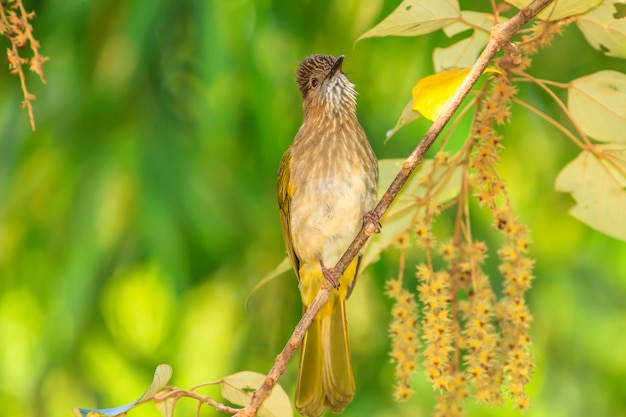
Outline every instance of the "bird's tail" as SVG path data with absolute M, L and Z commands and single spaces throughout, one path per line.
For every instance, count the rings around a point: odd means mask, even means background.
M 355 391 L 355 386 L 350 356 L 345 308 L 345 302 L 336 291 L 332 291 L 328 303 L 332 306 L 331 314 L 316 317 L 306 333 L 302 346 L 295 401 L 298 412 L 303 415 L 313 417 L 319 416 L 325 408 L 334 413 L 340 413 L 353 399 Z

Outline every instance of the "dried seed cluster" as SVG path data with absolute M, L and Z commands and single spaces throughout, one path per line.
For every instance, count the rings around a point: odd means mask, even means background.
M 33 35 L 33 28 L 30 22 L 35 16 L 35 12 L 27 12 L 21 0 L 5 0 L 0 3 L 0 35 L 8 39 L 10 43 L 11 47 L 7 49 L 7 61 L 10 73 L 19 77 L 24 97 L 22 104 L 22 108 L 27 108 L 32 129 L 35 130 L 35 125 L 32 105 L 31 101 L 35 99 L 35 95 L 29 92 L 26 85 L 25 75 L 23 71 L 23 66 L 28 65 L 30 70 L 36 73 L 45 84 L 46 81 L 43 69 L 43 64 L 50 59 L 44 56 L 39 53 L 40 44 Z M 32 53 L 32 58 L 26 58 L 22 56 L 22 51 L 28 44 Z

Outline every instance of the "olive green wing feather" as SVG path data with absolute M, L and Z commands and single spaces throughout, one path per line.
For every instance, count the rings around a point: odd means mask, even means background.
M 277 192 L 280 211 L 282 231 L 288 255 L 294 268 L 296 275 L 299 280 L 299 268 L 300 262 L 294 251 L 292 243 L 290 225 L 290 212 L 291 198 L 293 194 L 293 186 L 290 180 L 291 166 L 291 153 L 289 148 L 281 158 L 278 175 Z

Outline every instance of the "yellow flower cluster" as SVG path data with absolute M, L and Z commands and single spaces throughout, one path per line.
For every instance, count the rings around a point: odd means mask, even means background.
M 545 21 L 537 21 L 530 34 L 522 37 L 521 41 L 519 44 L 519 51 L 521 58 L 516 68 L 520 70 L 524 70 L 531 66 L 531 56 L 539 52 L 540 49 L 550 45 L 555 35 L 560 35 L 565 25 L 569 25 L 572 21 L 571 19 L 564 19 L 555 22 Z
M 462 344 L 466 351 L 464 358 L 466 373 L 475 390 L 474 395 L 478 401 L 501 406 L 502 402 L 501 387 L 503 380 L 499 349 L 501 344 L 501 340 L 495 325 L 495 297 L 488 278 L 476 264 L 473 274 L 472 281 L 468 287 L 468 300 L 460 302 L 460 310 L 464 323 Z
M 392 322 L 390 323 L 389 330 L 392 342 L 391 357 L 391 362 L 395 364 L 395 371 L 396 383 L 394 393 L 396 400 L 401 401 L 405 401 L 413 394 L 409 384 L 410 379 L 416 368 L 417 355 L 419 347 L 417 329 L 417 304 L 412 294 L 402 287 L 402 282 L 400 278 L 388 280 L 386 287 L 386 294 L 395 301 L 392 310 Z
M 417 277 L 419 281 L 418 290 L 420 300 L 423 304 L 423 318 L 422 322 L 423 336 L 426 342 L 424 350 L 424 363 L 427 376 L 432 381 L 434 389 L 442 391 L 448 391 L 450 387 L 450 355 L 454 351 L 453 344 L 455 337 L 455 328 L 449 313 L 449 308 L 451 304 L 450 279 L 448 271 L 433 272 L 431 268 L 423 263 L 417 266 Z
M 530 240 L 528 229 L 516 216 L 510 203 L 506 184 L 497 171 L 503 138 L 494 127 L 507 122 L 511 116 L 510 105 L 518 91 L 511 83 L 511 74 L 525 69 L 531 62 L 530 56 L 549 43 L 567 22 L 539 22 L 529 36 L 523 37 L 519 47 L 512 46 L 494 64 L 503 71 L 491 75 L 477 99 L 477 107 L 469 141 L 460 153 L 451 157 L 442 149 L 433 157 L 432 173 L 422 173 L 420 180 L 428 190 L 418 202 L 424 209 L 416 216 L 413 230 L 416 246 L 424 252 L 427 260 L 417 266 L 418 293 L 423 315 L 420 322 L 425 372 L 439 394 L 435 408 L 435 417 L 463 415 L 463 403 L 471 393 L 479 402 L 494 405 L 503 405 L 505 391 L 519 408 L 527 409 L 530 402 L 524 390 L 535 364 L 530 351 L 531 341 L 528 331 L 533 318 L 524 297 L 532 283 L 534 262 L 528 255 Z M 390 331 L 393 341 L 392 360 L 396 365 L 396 399 L 406 399 L 412 394 L 408 382 L 415 368 L 418 350 L 416 304 L 410 293 L 403 289 L 401 277 L 387 283 L 387 292 L 395 301 Z M 493 225 L 504 237 L 502 245 L 497 251 L 502 282 L 501 294 L 496 296 L 489 278 L 481 268 L 488 253 L 486 244 L 472 239 L 469 210 L 470 195 L 476 196 L 480 206 L 489 210 L 494 220 Z M 436 199 L 439 181 L 444 182 L 460 166 L 464 169 L 460 194 L 452 204 L 439 205 Z M 452 205 L 457 207 L 454 236 L 438 243 L 432 228 L 435 216 Z M 407 243 L 405 236 L 400 270 L 404 270 L 404 253 Z M 440 259 L 446 266 L 441 270 L 432 266 Z
M 528 407 L 529 403 L 524 391 L 524 385 L 529 381 L 534 362 L 530 352 L 530 339 L 528 331 L 532 317 L 524 298 L 525 291 L 530 288 L 531 281 L 534 277 L 532 271 L 534 261 L 527 256 L 528 239 L 526 227 L 513 218 L 503 232 L 507 235 L 508 243 L 498 251 L 500 262 L 500 271 L 504 278 L 503 289 L 503 297 L 498 304 L 497 317 L 503 337 L 502 347 L 505 373 L 508 377 L 510 392 L 519 408 L 524 409 Z
M 475 148 L 471 158 L 472 176 L 472 189 L 480 204 L 490 210 L 494 219 L 494 226 L 504 234 L 506 243 L 497 251 L 500 262 L 499 270 L 504 279 L 501 299 L 496 302 L 486 276 L 479 270 L 475 271 L 475 293 L 471 293 L 464 332 L 469 345 L 466 358 L 467 370 L 475 385 L 475 395 L 477 399 L 493 404 L 502 403 L 502 396 L 499 387 L 506 379 L 512 397 L 518 408 L 525 409 L 530 404 L 523 388 L 529 380 L 534 363 L 530 350 L 530 340 L 528 330 L 532 317 L 525 302 L 524 294 L 530 287 L 534 262 L 528 256 L 529 238 L 527 228 L 515 215 L 510 204 L 504 181 L 498 175 L 495 164 L 498 160 L 501 140 L 493 126 L 508 120 L 509 104 L 516 91 L 506 75 L 498 74 L 492 77 L 492 83 L 475 118 L 473 129 Z M 543 42 L 545 36 L 536 36 L 537 40 Z
M 468 397 L 466 378 L 462 372 L 456 372 L 451 376 L 447 395 L 438 397 L 433 416 L 436 417 L 451 417 L 462 416 L 463 414 L 462 401 Z
M 7 61 L 11 74 L 19 76 L 24 98 L 22 105 L 22 109 L 27 107 L 32 129 L 35 130 L 34 118 L 31 101 L 36 97 L 28 91 L 26 85 L 25 76 L 22 67 L 28 63 L 29 69 L 37 74 L 44 83 L 46 82 L 45 76 L 43 70 L 43 64 L 50 59 L 44 56 L 39 53 L 40 44 L 35 38 L 33 34 L 33 29 L 30 22 L 35 16 L 35 12 L 27 12 L 24 7 L 22 0 L 7 0 L 0 3 L 0 35 L 8 39 L 12 47 L 7 49 Z M 24 58 L 20 55 L 20 50 L 26 46 L 28 43 L 33 54 L 32 58 L 28 59 Z

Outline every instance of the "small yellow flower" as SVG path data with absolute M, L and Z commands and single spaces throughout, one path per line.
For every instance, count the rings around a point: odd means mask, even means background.
M 406 355 L 403 351 L 398 350 L 390 352 L 391 362 L 399 363 L 403 363 L 405 361 Z
M 399 294 L 397 298 L 397 302 L 406 305 L 407 308 L 412 311 L 417 307 L 412 294 L 405 290 L 402 290 L 400 294 Z
M 489 205 L 492 201 L 492 197 L 493 197 L 490 191 L 486 189 L 480 192 L 476 197 L 478 198 L 479 204 L 480 206 Z
M 447 164 L 449 156 L 449 153 L 445 151 L 439 151 L 435 156 L 434 160 L 436 165 L 440 166 L 443 165 Z
M 403 330 L 403 326 L 404 327 L 402 323 L 397 321 L 395 321 L 390 324 L 390 326 L 389 331 L 392 336 L 396 336 L 400 334 Z
M 504 124 L 505 123 L 510 119 L 511 113 L 509 108 L 507 107 L 500 107 L 494 116 L 495 121 L 500 125 Z
M 433 381 L 433 386 L 435 390 L 446 391 L 448 390 L 448 385 L 449 387 L 448 381 L 446 377 L 442 375 L 441 377 L 437 378 Z
M 504 181 L 500 180 L 494 180 L 490 185 L 491 190 L 492 194 L 496 195 L 497 194 L 501 194 L 503 191 L 504 193 L 505 185 Z
M 441 371 L 439 370 L 440 369 L 435 367 L 431 367 L 427 369 L 427 377 L 432 381 L 434 381 L 441 376 Z
M 479 403 L 483 403 L 486 404 L 490 402 L 492 396 L 490 391 L 485 387 L 480 389 L 476 390 L 474 396 Z
M 517 339 L 517 345 L 523 348 L 527 347 L 529 346 L 531 341 L 529 336 L 525 334 L 520 334 Z
M 505 233 L 509 236 L 512 236 L 517 233 L 520 227 L 519 223 L 516 221 L 512 221 L 508 223 L 505 229 Z
M 524 396 L 521 396 L 515 399 L 515 406 L 521 410 L 523 411 L 528 409 L 530 405 L 530 402 L 528 397 Z
M 471 251 L 470 255 L 473 260 L 478 263 L 482 263 L 487 256 L 487 247 L 485 243 L 481 241 L 473 241 L 471 247 Z
M 491 159 L 494 155 L 493 150 L 491 147 L 485 146 L 481 146 L 483 147 L 478 148 L 478 153 L 482 159 Z
M 516 249 L 509 245 L 506 245 L 499 250 L 498 249 L 498 254 L 503 261 L 507 261 L 512 262 L 516 260 L 517 260 L 518 256 Z
M 432 274 L 432 272 L 428 267 L 428 266 L 424 264 L 421 264 L 417 266 L 417 277 L 421 280 L 425 281 L 430 279 Z
M 493 91 L 506 101 L 507 101 L 514 97 L 517 93 L 517 88 L 513 86 L 507 82 L 499 82 L 494 85 Z M 497 78 L 501 80 L 500 76 Z
M 399 294 L 402 289 L 402 285 L 400 281 L 396 279 L 391 279 L 387 281 L 386 286 L 386 294 L 391 297 L 394 297 Z
M 408 384 L 402 383 L 397 383 L 395 387 L 394 394 L 393 394 L 396 401 L 406 401 L 412 396 L 413 392 L 409 386 Z
M 409 329 L 406 329 L 410 331 L 405 331 L 400 334 L 400 336 L 404 344 L 411 344 L 415 342 L 416 338 L 415 334 Z
M 446 242 L 446 243 L 441 245 L 440 252 L 444 260 L 449 261 L 453 260 L 455 258 L 456 254 L 456 249 L 454 245 L 450 242 Z
M 415 361 L 411 360 L 410 361 L 406 361 L 402 364 L 402 368 L 406 373 L 410 374 L 415 371 L 416 365 Z
M 518 237 L 516 240 L 516 246 L 518 251 L 524 253 L 526 253 L 528 249 L 529 244 L 529 240 L 525 237 Z
M 392 316 L 400 320 L 404 319 L 405 318 L 409 315 L 409 313 L 405 306 L 403 305 L 396 304 L 392 309 Z
M 509 387 L 510 393 L 514 398 L 519 398 L 524 392 L 523 385 L 520 383 L 515 382 L 511 382 Z
M 487 123 L 488 124 L 476 124 L 474 129 L 473 136 L 485 138 L 493 132 L 493 128 Z
M 429 228 L 426 224 L 422 223 L 416 226 L 415 233 L 416 233 L 418 237 L 423 237 L 427 236 L 429 232 Z

